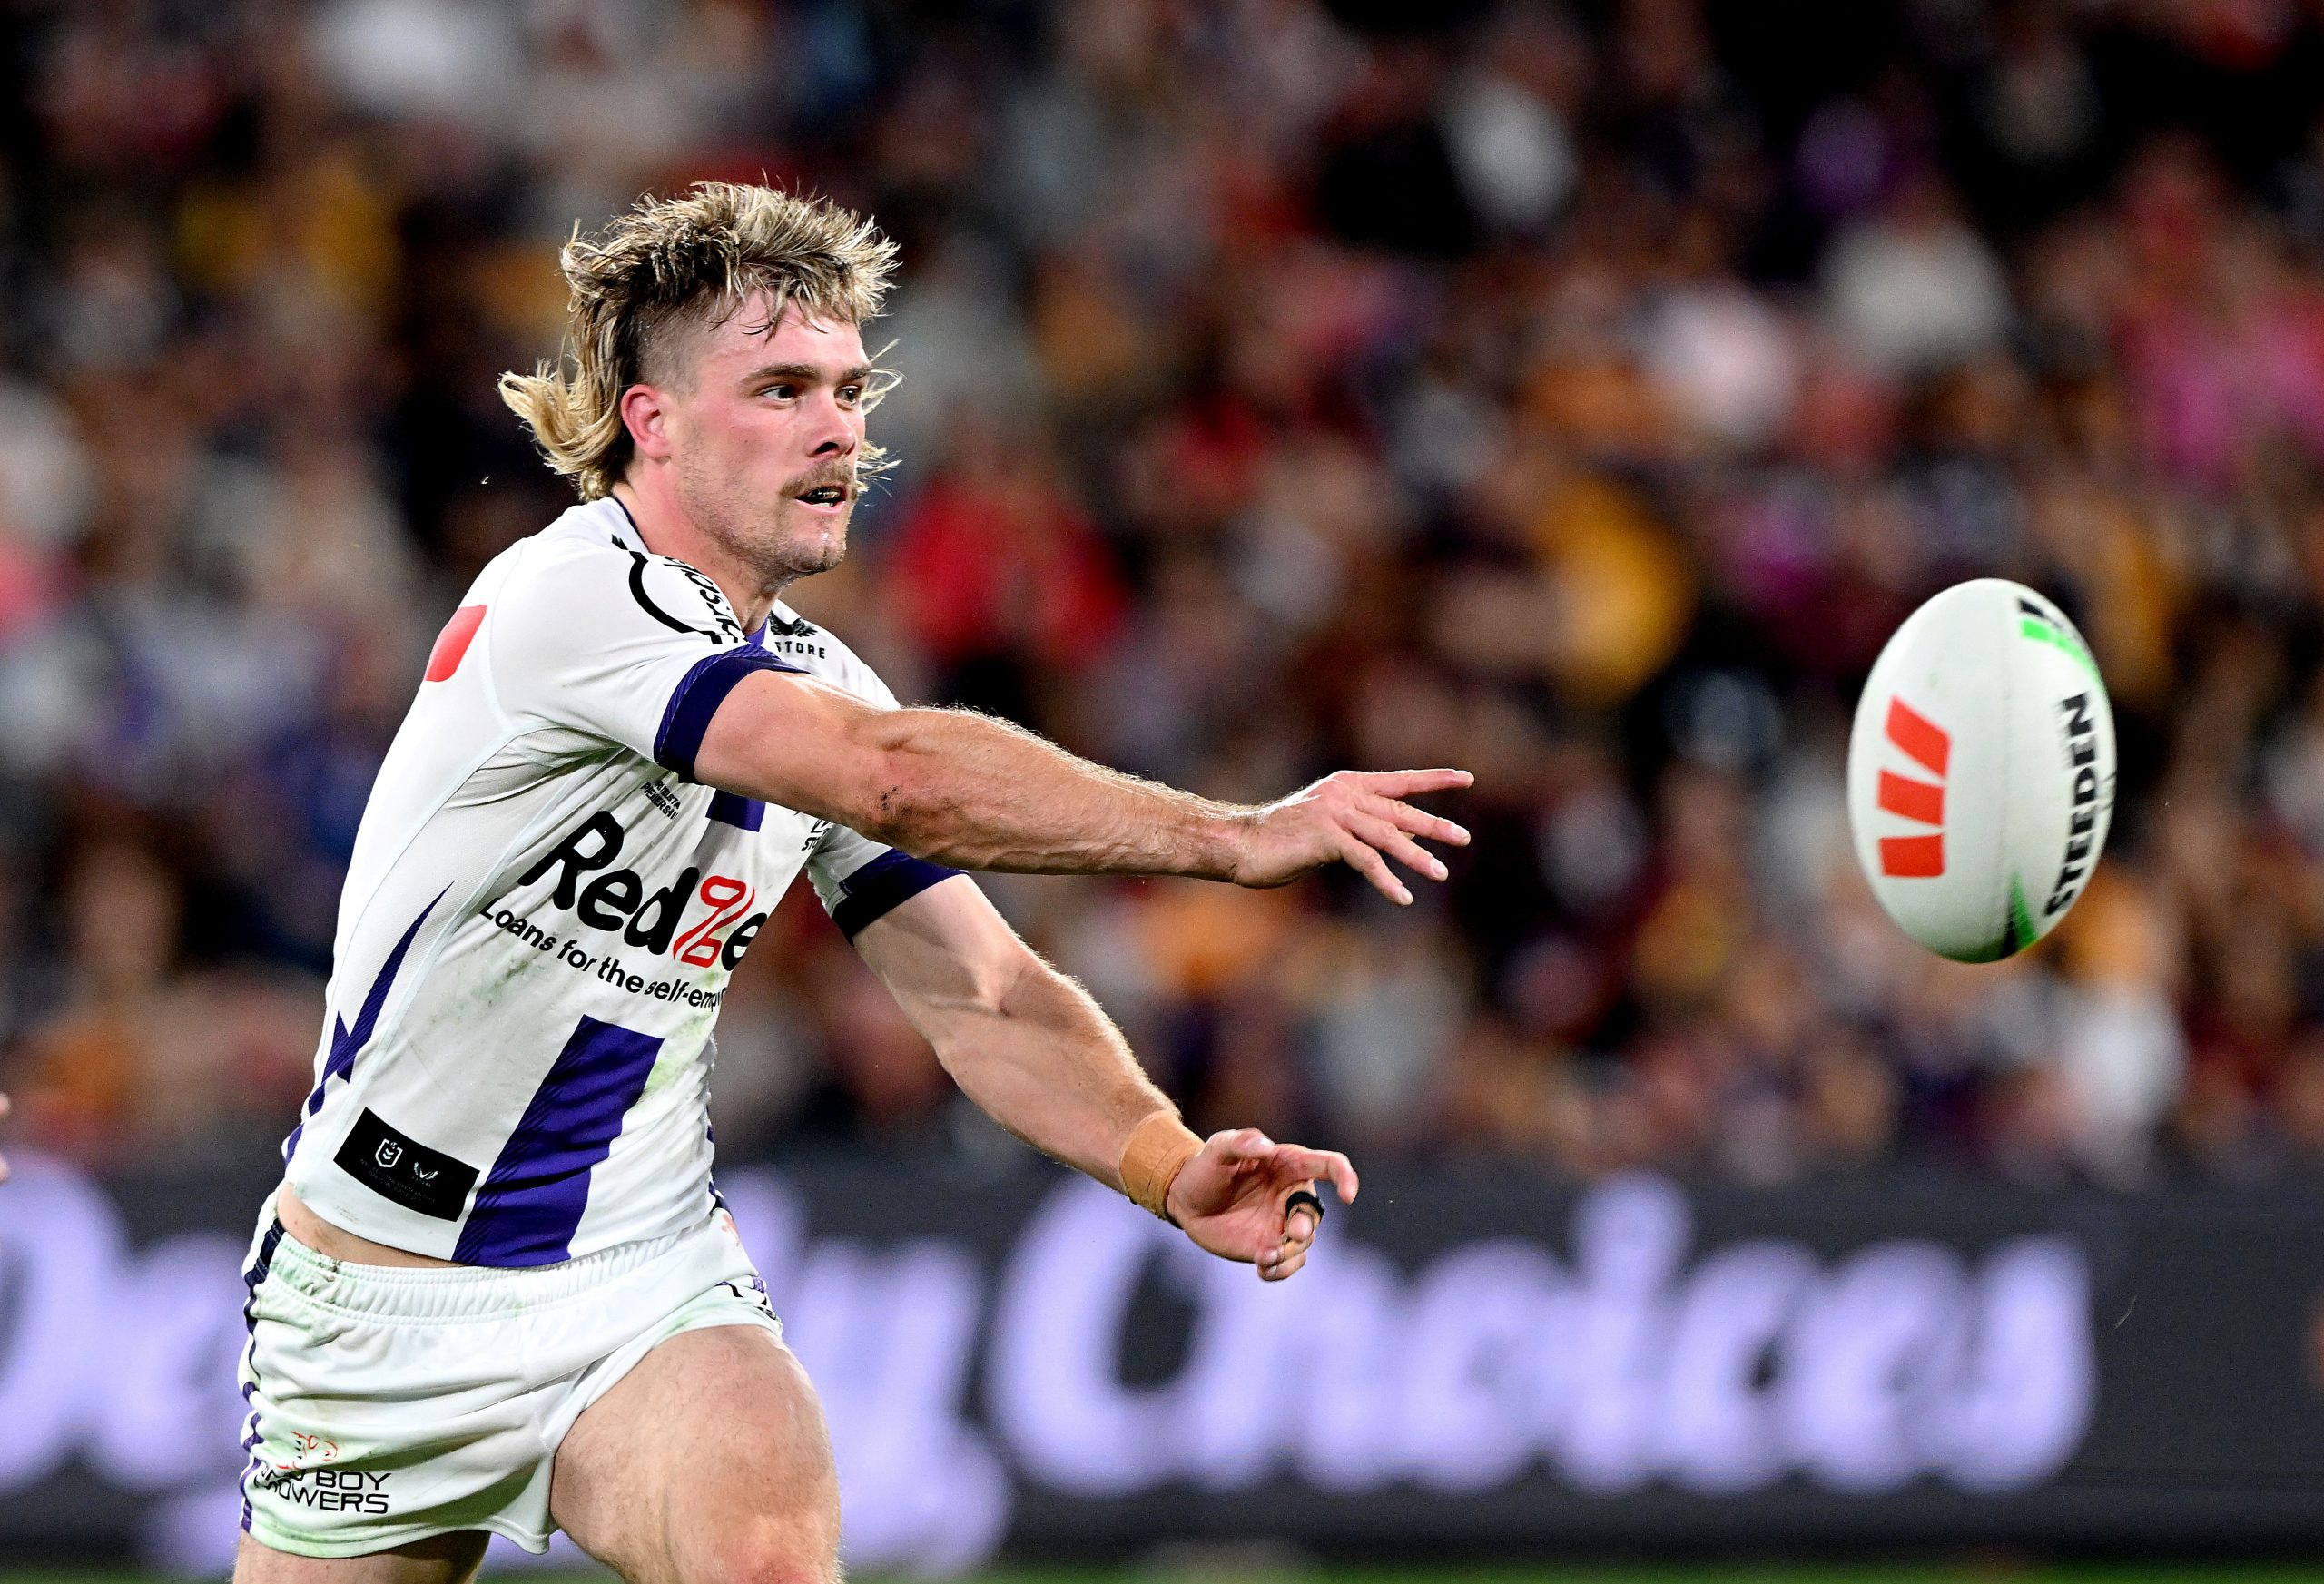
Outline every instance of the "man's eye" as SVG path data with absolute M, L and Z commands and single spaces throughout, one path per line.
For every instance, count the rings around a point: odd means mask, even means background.
M 789 399 L 796 395 L 796 387 L 789 384 L 776 384 L 767 388 L 764 394 L 782 399 Z
M 862 387 L 855 385 L 841 387 L 840 395 L 842 399 L 851 405 L 862 399 Z

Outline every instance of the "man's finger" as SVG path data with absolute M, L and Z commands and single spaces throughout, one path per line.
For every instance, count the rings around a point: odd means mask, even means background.
M 1311 1180 L 1299 1183 L 1287 1197 L 1294 1202 L 1285 1214 L 1285 1238 L 1287 1242 L 1303 1246 L 1313 1242 L 1321 1224 L 1320 1200 L 1315 1195 L 1315 1183 Z
M 1364 780 L 1365 792 L 1377 792 L 1383 797 L 1413 797 L 1421 792 L 1449 792 L 1454 787 L 1464 787 L 1477 779 L 1466 771 L 1356 771 Z
M 1216 1136 L 1213 1142 L 1220 1142 L 1222 1155 L 1232 1160 L 1257 1160 L 1271 1158 L 1279 1148 L 1264 1132 L 1256 1128 L 1245 1128 Z
M 1287 1171 L 1295 1172 L 1311 1180 L 1323 1179 L 1331 1181 L 1343 1203 L 1354 1203 L 1359 1186 L 1358 1176 L 1349 1158 L 1340 1152 L 1315 1150 L 1295 1146 L 1277 1146 L 1275 1151 L 1275 1160 L 1278 1166 Z
M 1258 1274 L 1263 1281 L 1275 1282 L 1286 1279 L 1304 1266 L 1307 1256 L 1307 1245 L 1303 1245 L 1270 1262 L 1262 1262 L 1258 1267 Z
M 1456 846 L 1466 846 L 1471 841 L 1470 831 L 1455 822 L 1394 799 L 1374 795 L 1368 798 L 1362 806 L 1368 812 L 1390 822 L 1412 835 Z
M 1400 905 L 1410 905 L 1413 900 L 1411 893 L 1392 873 L 1379 852 L 1347 831 L 1341 830 L 1340 857 L 1391 900 Z
M 1397 860 L 1410 869 L 1437 881 L 1447 878 L 1446 867 L 1433 855 L 1426 852 L 1400 829 L 1382 818 L 1354 812 L 1347 816 L 1348 828 L 1369 845 Z

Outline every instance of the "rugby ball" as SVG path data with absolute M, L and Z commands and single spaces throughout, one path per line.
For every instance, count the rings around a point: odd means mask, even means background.
M 2076 628 L 2047 598 L 2013 581 L 1982 578 L 1951 587 L 1924 604 L 1894 635 L 1873 666 L 1855 715 L 1848 755 L 1847 804 L 1856 851 L 1875 897 L 1905 934 L 1936 954 L 1965 962 L 1991 962 L 2027 949 L 2062 920 L 2086 884 L 2108 835 L 2114 792 L 2117 750 L 2110 703 L 2093 655 Z

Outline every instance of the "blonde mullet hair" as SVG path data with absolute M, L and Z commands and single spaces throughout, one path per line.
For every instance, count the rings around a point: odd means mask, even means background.
M 897 251 L 869 220 L 823 199 L 797 197 L 769 186 L 704 182 L 675 197 L 648 198 L 595 233 L 576 231 L 559 258 L 570 290 L 562 357 L 528 375 L 504 372 L 497 385 L 501 398 L 527 427 L 552 470 L 571 479 L 584 501 L 604 497 L 626 469 L 633 446 L 618 408 L 625 390 L 645 378 L 645 360 L 674 329 L 714 327 L 763 293 L 770 328 L 790 306 L 813 318 L 862 325 L 880 313 Z M 868 476 L 887 465 L 880 448 L 866 446 L 858 470 Z M 872 406 L 894 379 L 883 372 L 864 398 Z

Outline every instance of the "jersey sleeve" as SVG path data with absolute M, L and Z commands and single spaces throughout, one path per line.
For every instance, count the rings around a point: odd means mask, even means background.
M 845 826 L 832 824 L 825 829 L 807 860 L 806 872 L 827 912 L 851 941 L 867 926 L 900 904 L 938 882 L 959 875 L 962 871 L 915 857 L 870 839 Z M 842 684 L 857 695 L 884 707 L 894 708 L 898 701 L 879 677 L 859 663 Z
M 828 913 L 850 940 L 891 910 L 938 882 L 959 875 L 963 871 L 921 859 L 875 841 L 842 826 L 832 825 L 820 841 L 806 863 L 809 877 Z
M 691 780 L 702 739 L 719 705 L 737 684 L 756 670 L 797 672 L 802 669 L 746 641 L 729 604 L 709 577 L 679 562 L 611 546 L 558 555 L 509 580 L 487 616 L 494 686 L 505 712 L 617 743 Z

